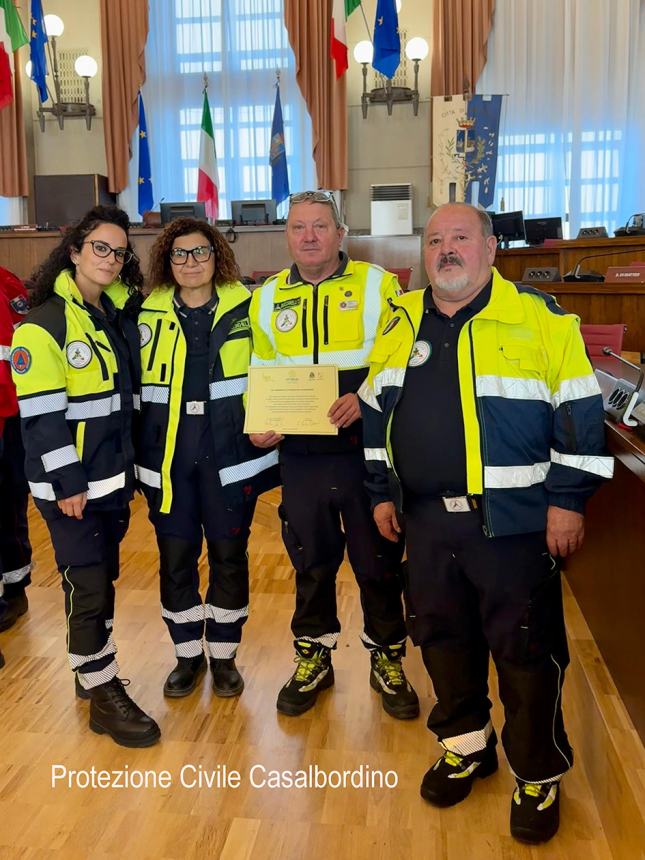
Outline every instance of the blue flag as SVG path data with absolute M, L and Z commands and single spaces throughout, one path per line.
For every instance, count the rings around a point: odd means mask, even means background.
M 149 146 L 145 113 L 143 99 L 139 91 L 138 103 L 139 146 L 138 163 L 138 211 L 141 216 L 147 211 L 151 210 L 153 206 L 153 192 L 150 159 Z
M 457 130 L 456 149 L 460 149 L 460 133 L 464 136 L 464 152 L 466 164 L 466 179 L 465 200 L 486 209 L 493 204 L 497 162 L 499 128 L 502 99 L 501 95 L 486 96 L 474 95 L 468 100 L 466 122 L 462 118 L 461 128 Z
M 373 43 L 374 49 L 373 53 L 372 66 L 388 78 L 393 77 L 400 63 L 400 39 L 398 29 L 398 17 L 395 0 L 377 0 L 376 14 Z
M 284 130 L 279 87 L 279 83 L 276 87 L 276 98 L 271 132 L 270 159 L 272 178 L 272 197 L 278 204 L 289 197 L 290 192 L 284 135 Z
M 38 89 L 40 101 L 45 102 L 48 98 L 46 83 L 47 66 L 45 52 L 45 45 L 48 41 L 44 26 L 41 0 L 31 0 L 30 33 L 30 57 L 32 64 L 31 76 Z

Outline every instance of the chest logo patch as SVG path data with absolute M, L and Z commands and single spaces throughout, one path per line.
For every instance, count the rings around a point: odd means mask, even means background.
M 87 366 L 90 362 L 92 358 L 92 352 L 91 348 L 87 343 L 80 341 L 73 341 L 68 344 L 66 352 L 68 363 L 73 367 L 77 369 L 81 369 Z
M 152 331 L 149 325 L 145 323 L 141 323 L 138 327 L 139 331 L 140 343 L 141 348 L 145 347 L 150 341 L 152 338 Z
M 275 321 L 275 326 L 278 331 L 285 333 L 291 331 L 296 326 L 298 319 L 298 315 L 296 311 L 292 309 L 286 309 L 277 314 Z
M 26 298 L 22 296 L 18 296 L 9 301 L 9 303 L 14 312 L 21 315 L 25 315 L 29 312 L 29 307 L 28 302 Z
M 10 355 L 10 360 L 13 370 L 18 374 L 25 374 L 29 369 L 31 365 L 31 355 L 28 349 L 24 347 L 18 346 L 13 349 Z
M 340 302 L 339 307 L 341 311 L 345 311 L 356 310 L 359 306 L 359 302 L 355 300 L 344 300 Z
M 429 342 L 422 340 L 418 340 L 414 344 L 410 358 L 408 362 L 408 367 L 417 367 L 423 365 L 428 360 L 432 353 L 432 347 Z

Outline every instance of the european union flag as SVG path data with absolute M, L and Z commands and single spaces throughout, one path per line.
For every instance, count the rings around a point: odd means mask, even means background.
M 141 216 L 147 211 L 151 210 L 153 206 L 153 191 L 151 173 L 150 156 L 145 113 L 143 99 L 139 91 L 138 103 L 139 146 L 138 163 L 138 211 Z
M 395 0 L 378 0 L 377 4 L 373 43 L 374 47 L 372 66 L 388 78 L 393 77 L 400 63 L 400 39 L 398 29 L 398 17 Z
M 272 197 L 278 204 L 289 197 L 290 192 L 284 135 L 284 131 L 280 95 L 279 84 L 276 84 L 276 98 L 271 132 L 270 161 L 272 176 Z
M 41 0 L 31 0 L 30 33 L 30 57 L 32 64 L 31 76 L 38 89 L 39 97 L 41 102 L 47 101 L 48 97 L 46 82 L 47 66 L 45 52 L 45 45 L 48 41 L 44 26 L 42 6 Z

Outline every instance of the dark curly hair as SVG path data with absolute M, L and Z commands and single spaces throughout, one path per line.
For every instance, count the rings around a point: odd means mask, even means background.
M 172 221 L 157 238 L 150 253 L 148 284 L 149 289 L 161 286 L 172 286 L 176 284 L 170 259 L 170 251 L 176 238 L 193 233 L 200 233 L 206 237 L 213 249 L 215 264 L 213 282 L 216 287 L 240 281 L 240 272 L 230 245 L 218 230 L 206 222 L 192 218 L 180 218 Z
M 129 288 L 130 298 L 127 304 L 136 303 L 143 285 L 143 276 L 140 269 L 138 257 L 134 253 L 128 234 L 130 223 L 127 213 L 115 206 L 96 206 L 85 214 L 80 220 L 66 231 L 60 243 L 25 282 L 30 295 L 30 303 L 32 307 L 41 306 L 53 293 L 56 279 L 63 270 L 70 269 L 75 273 L 75 266 L 71 259 L 71 251 L 80 251 L 85 237 L 102 224 L 107 223 L 121 227 L 126 233 L 128 250 L 134 255 L 123 267 L 120 274 L 122 282 Z

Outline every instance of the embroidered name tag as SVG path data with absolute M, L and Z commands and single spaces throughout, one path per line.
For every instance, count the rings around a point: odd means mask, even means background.
M 290 299 L 275 303 L 273 306 L 274 312 L 278 312 L 287 309 L 299 306 L 302 302 L 302 297 L 295 297 Z

